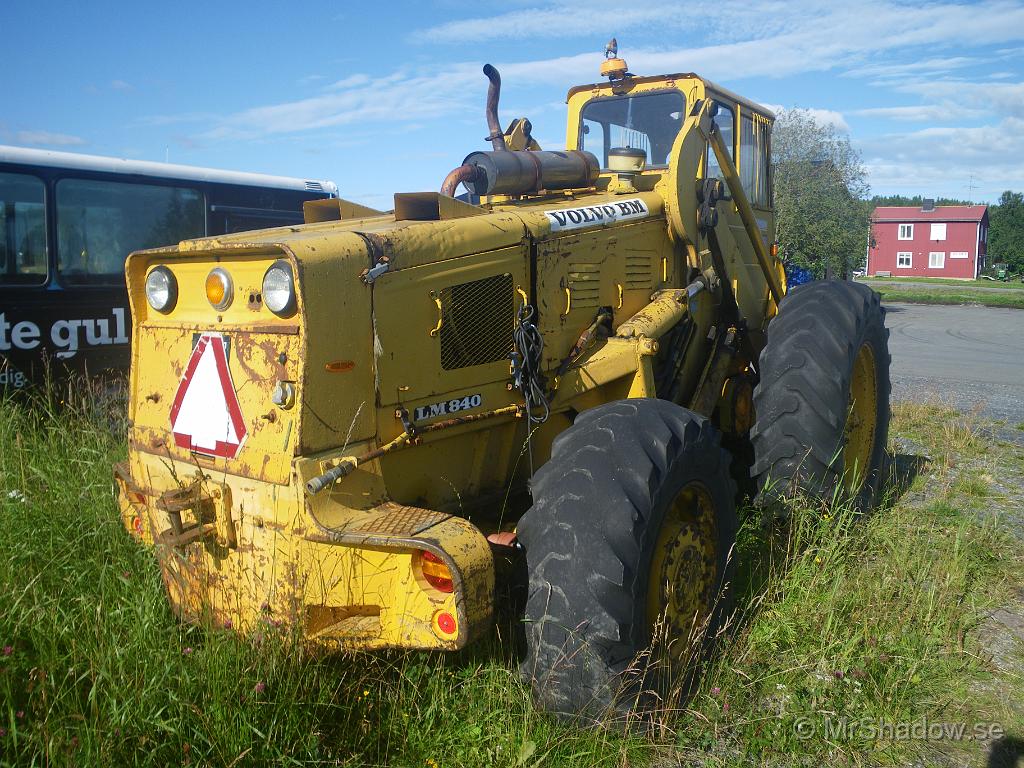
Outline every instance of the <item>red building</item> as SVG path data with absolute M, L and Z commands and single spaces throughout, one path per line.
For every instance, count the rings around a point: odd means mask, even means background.
M 985 265 L 986 248 L 989 220 L 987 206 L 935 206 L 932 200 L 925 200 L 923 207 L 877 207 L 872 216 L 872 236 L 868 251 L 867 275 L 906 276 L 976 279 Z

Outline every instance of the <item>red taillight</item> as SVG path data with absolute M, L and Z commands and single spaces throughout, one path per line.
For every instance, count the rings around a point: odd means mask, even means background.
M 454 589 L 451 572 L 448 567 L 440 557 L 428 551 L 419 551 L 419 570 L 425 581 L 434 588 L 442 592 L 451 593 Z

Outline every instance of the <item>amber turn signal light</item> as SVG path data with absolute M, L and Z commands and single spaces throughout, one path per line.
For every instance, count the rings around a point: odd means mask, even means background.
M 440 557 L 429 551 L 420 551 L 418 558 L 418 568 L 424 580 L 433 588 L 450 594 L 454 590 L 452 575 L 448 567 Z
M 224 310 L 230 305 L 233 297 L 233 288 L 231 278 L 227 271 L 219 267 L 212 270 L 206 278 L 205 287 L 206 296 L 211 305 L 218 310 Z

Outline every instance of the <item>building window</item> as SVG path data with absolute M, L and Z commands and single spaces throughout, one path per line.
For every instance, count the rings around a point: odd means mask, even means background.
M 940 269 L 944 267 L 945 253 L 943 252 L 929 252 L 929 268 Z
M 898 240 L 913 240 L 913 224 L 900 224 L 899 227 Z
M 908 252 L 897 252 L 897 268 L 908 268 L 912 267 L 912 253 Z
M 946 223 L 932 223 L 930 226 L 930 239 L 934 241 L 942 241 L 946 239 Z
M 964 259 L 968 258 L 968 252 L 950 252 L 950 259 Z

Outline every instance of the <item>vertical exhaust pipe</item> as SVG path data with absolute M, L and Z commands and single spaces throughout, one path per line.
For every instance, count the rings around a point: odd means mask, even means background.
M 501 78 L 496 68 L 487 63 L 483 68 L 483 72 L 490 81 L 487 95 L 486 108 L 486 117 L 490 134 L 486 140 L 491 141 L 494 151 L 507 151 L 507 147 L 502 129 L 499 122 L 497 109 L 500 95 Z

